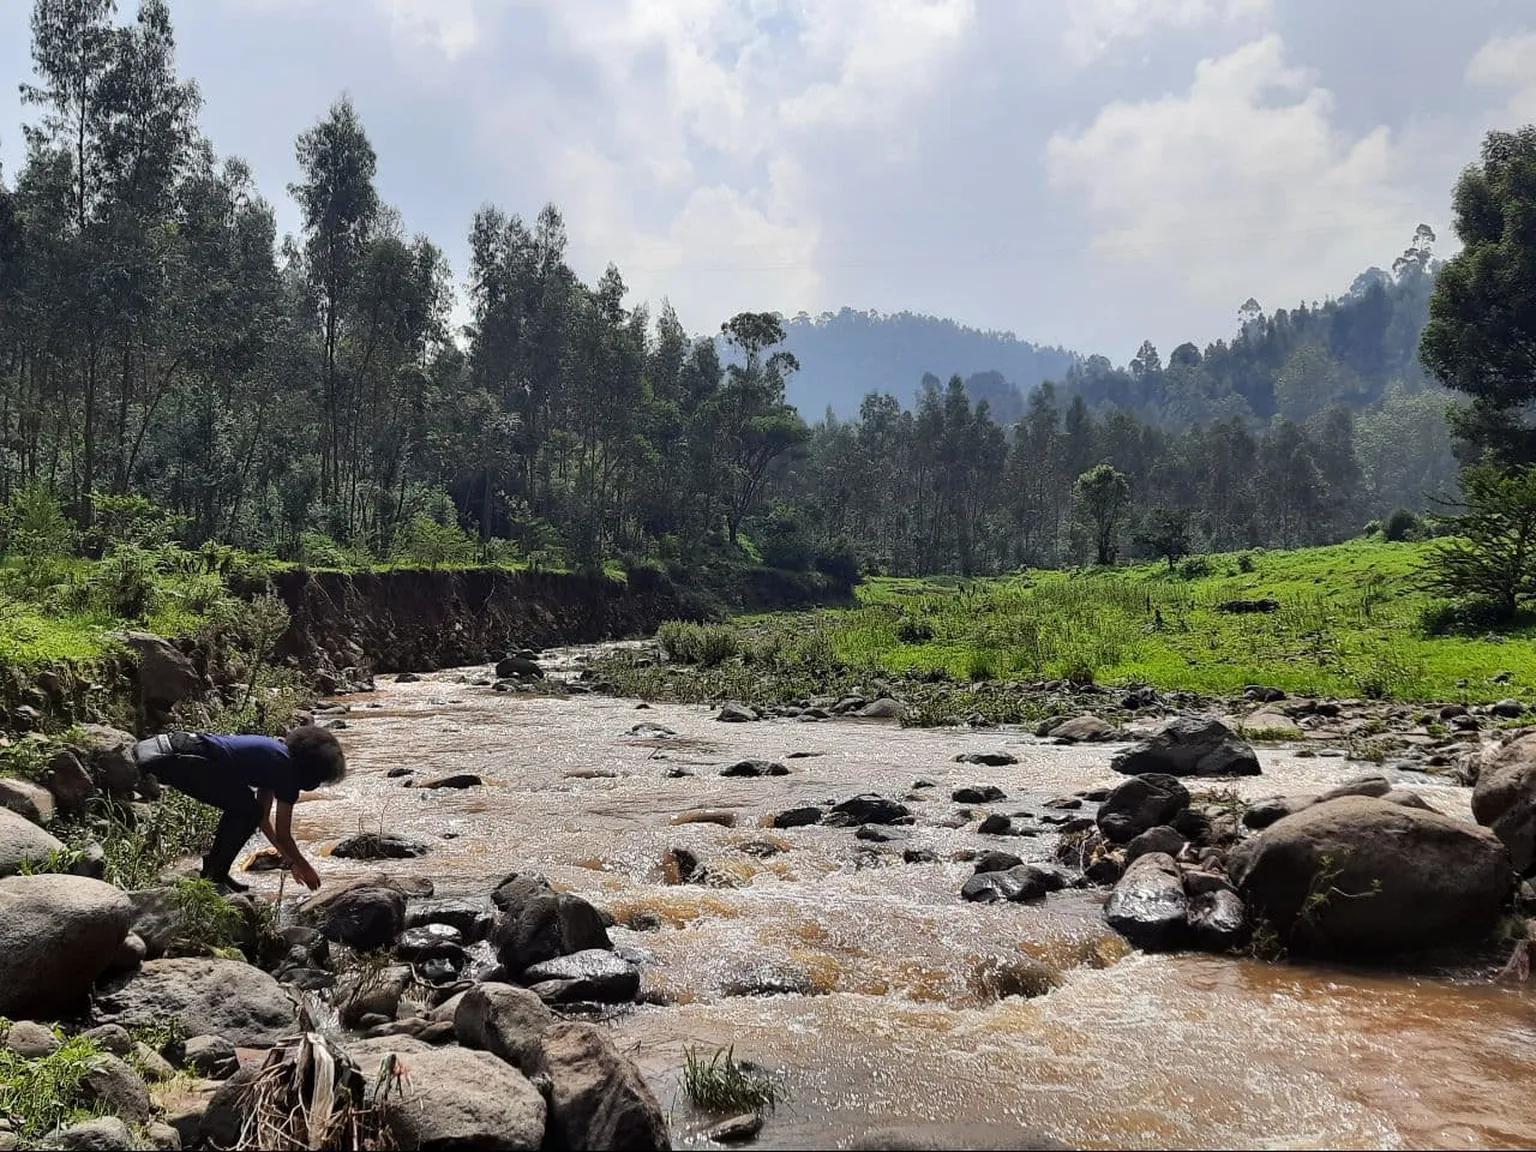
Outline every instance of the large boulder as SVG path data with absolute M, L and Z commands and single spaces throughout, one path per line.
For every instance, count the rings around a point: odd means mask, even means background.
M 1476 783 L 1472 798 L 1472 811 L 1476 820 L 1491 829 L 1508 848 L 1514 869 L 1521 875 L 1529 875 L 1536 867 L 1536 730 L 1531 730 L 1485 753 L 1477 761 Z
M 25 863 L 46 864 L 51 853 L 63 851 L 65 846 L 62 842 L 33 822 L 9 808 L 0 808 L 0 877 L 17 875 Z
M 491 941 L 499 962 L 511 973 L 519 974 L 531 966 L 591 949 L 611 949 L 612 945 L 600 914 L 588 902 L 570 894 L 554 892 L 541 877 L 525 875 L 510 878 L 493 892 L 493 900 L 500 910 L 491 933 Z
M 73 749 L 87 766 L 93 781 L 116 799 L 126 802 L 131 800 L 140 783 L 140 772 L 132 754 L 135 739 L 129 732 L 111 726 L 93 723 L 80 726 L 76 731 Z
M 366 879 L 310 899 L 299 911 L 299 921 L 317 929 L 329 939 L 361 951 L 373 951 L 391 945 L 405 928 L 405 898 L 396 888 Z
M 1119 731 L 1101 718 L 1090 714 L 1086 714 L 1048 725 L 1042 734 L 1062 743 L 1108 742 L 1119 737 Z
M 238 961 L 198 958 L 179 958 L 147 962 L 135 975 L 109 983 L 97 998 L 98 1017 L 132 1030 L 177 1018 L 187 1035 L 220 1035 L 238 1047 L 267 1047 L 294 1031 L 298 1023 L 295 1005 L 279 983 L 260 969 Z
M 1176 816 L 1189 805 L 1190 795 L 1186 787 L 1176 778 L 1162 773 L 1146 773 L 1126 781 L 1114 789 L 1102 803 L 1097 813 L 1096 822 L 1103 836 L 1112 843 L 1124 844 L 1154 827 L 1169 825 Z
M 1248 743 L 1240 739 L 1222 722 L 1212 717 L 1179 717 L 1166 723 L 1144 740 L 1126 748 L 1111 758 L 1111 769 L 1129 775 L 1161 773 L 1178 777 L 1189 776 L 1216 777 L 1258 775 L 1261 770 L 1254 750 Z
M 1139 857 L 1128 867 L 1105 905 L 1105 917 L 1110 926 L 1132 944 L 1145 951 L 1166 951 L 1184 946 L 1189 938 L 1188 912 L 1189 904 L 1180 869 L 1171 856 L 1157 851 Z
M 1493 833 L 1444 815 L 1368 797 L 1347 797 L 1314 805 L 1278 821 L 1233 851 L 1226 866 L 1251 914 L 1274 930 L 1293 952 L 1365 957 L 1480 939 L 1492 929 L 1515 880 L 1508 851 Z
M 0 1016 L 16 1019 L 49 1019 L 76 1007 L 113 960 L 128 933 L 130 904 L 118 889 L 97 880 L 77 876 L 41 875 L 0 878 Z
M 646 1152 L 671 1149 L 666 1121 L 658 1104 L 635 1065 L 618 1051 L 603 1030 L 588 1023 L 563 1022 L 552 1025 L 543 1035 L 538 1072 L 549 1079 L 550 1133 L 552 1147 L 568 1149 L 621 1149 Z
M 452 1018 L 456 1037 L 463 1047 L 489 1052 L 526 1073 L 534 1072 L 541 1050 L 541 1037 L 544 1031 L 555 1022 L 554 1016 L 537 995 L 526 989 L 498 983 L 484 983 L 463 993 Z
M 543 1096 L 519 1071 L 486 1052 L 451 1047 L 410 1053 L 406 1061 L 409 1073 L 399 1094 L 391 1093 L 382 1106 L 383 1125 L 396 1147 L 431 1152 L 448 1152 L 455 1149 L 473 1149 L 491 1152 L 536 1152 L 544 1143 L 547 1107 Z M 621 1147 L 614 1145 L 578 1145 L 577 1147 Z

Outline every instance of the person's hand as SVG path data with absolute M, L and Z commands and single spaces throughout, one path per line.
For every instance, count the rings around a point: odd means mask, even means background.
M 292 863 L 291 869 L 294 877 L 312 891 L 318 890 L 321 885 L 320 879 L 314 868 L 306 861 L 301 859 Z

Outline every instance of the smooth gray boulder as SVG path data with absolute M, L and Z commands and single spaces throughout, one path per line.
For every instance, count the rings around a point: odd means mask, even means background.
M 16 876 L 26 864 L 45 865 L 52 853 L 62 853 L 66 847 L 63 843 L 30 819 L 7 807 L 0 807 L 0 877 Z
M 125 895 L 111 885 L 81 876 L 41 875 L 0 878 L 0 1015 L 14 1019 L 51 1019 L 80 1005 L 95 982 L 112 962 L 128 932 L 130 905 Z
M 137 973 L 107 985 L 96 999 L 99 1018 L 131 1029 L 178 1019 L 187 1034 L 221 1036 L 239 1047 L 269 1047 L 298 1027 L 295 1003 L 279 983 L 260 969 L 239 961 L 198 958 L 178 958 L 146 962 Z

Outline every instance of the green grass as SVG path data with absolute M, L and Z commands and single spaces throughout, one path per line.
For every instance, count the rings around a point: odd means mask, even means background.
M 734 1049 L 719 1049 L 706 1059 L 698 1048 L 686 1048 L 682 1080 L 684 1089 L 693 1105 L 704 1112 L 717 1115 L 732 1115 L 771 1109 L 785 1098 L 783 1085 L 770 1074 L 734 1059 Z
M 1258 682 L 1301 695 L 1479 702 L 1536 694 L 1536 632 L 1529 624 L 1501 636 L 1430 636 L 1421 623 L 1436 603 L 1418 584 L 1428 544 L 1361 541 L 1326 548 L 1207 556 L 1209 573 L 1189 580 L 1159 564 L 1104 571 L 1036 572 L 986 580 L 876 578 L 861 586 L 858 607 L 739 619 L 735 627 L 743 667 L 772 667 L 802 687 L 816 683 L 791 657 L 811 637 L 828 648 L 832 662 L 851 677 L 905 674 L 966 684 L 979 681 L 1068 679 L 1114 685 L 1145 683 L 1161 689 L 1228 695 Z M 1242 615 L 1217 611 L 1222 601 L 1265 598 L 1279 601 L 1279 611 Z M 749 687 L 728 660 L 714 676 L 722 695 Z M 1498 673 L 1510 673 L 1508 684 L 1493 682 Z
M 32 1146 L 58 1128 L 99 1114 L 83 1107 L 79 1103 L 81 1079 L 101 1053 L 92 1042 L 82 1037 L 65 1040 L 58 1052 L 46 1057 L 29 1060 L 0 1048 L 0 1116 L 6 1119 L 24 1146 Z

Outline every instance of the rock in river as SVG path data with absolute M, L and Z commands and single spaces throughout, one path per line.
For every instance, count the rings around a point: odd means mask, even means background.
M 406 859 L 420 857 L 429 851 L 428 846 L 423 842 L 392 833 L 360 832 L 346 838 L 337 844 L 331 851 L 331 855 L 340 858 L 369 860 L 388 859 Z
M 872 794 L 865 794 L 835 805 L 824 822 L 832 826 L 849 827 L 864 824 L 892 824 L 910 819 L 910 810 L 901 803 Z
M 1145 951 L 1165 951 L 1179 948 L 1187 942 L 1189 933 L 1187 920 L 1188 902 L 1179 868 L 1171 856 L 1163 853 L 1150 853 L 1141 857 L 1128 867 L 1105 905 L 1105 917 L 1110 926 L 1135 946 Z
M 530 966 L 519 979 L 548 1003 L 594 1002 L 599 1003 L 624 1003 L 634 1000 L 639 991 L 640 975 L 634 965 L 607 950 L 591 949 Z
M 318 929 L 329 939 L 361 951 L 371 951 L 391 945 L 404 929 L 405 901 L 399 890 L 363 880 L 311 898 L 301 907 L 298 914 L 300 922 Z
M 385 1128 L 397 1148 L 446 1150 L 456 1148 L 536 1151 L 544 1144 L 547 1108 L 543 1095 L 518 1071 L 489 1053 L 451 1047 L 410 1053 L 407 1062 L 410 1074 L 399 1095 L 391 1095 L 382 1109 Z
M 1127 775 L 1160 773 L 1176 776 L 1194 776 L 1211 777 L 1257 775 L 1261 770 L 1252 747 L 1240 739 L 1222 722 L 1212 717 L 1179 717 L 1165 724 L 1146 739 L 1123 750 L 1112 758 L 1111 769 Z
M 782 764 L 761 760 L 744 760 L 722 769 L 720 773 L 721 777 L 750 778 L 770 776 L 784 776 L 789 774 L 789 770 Z
M 1001 767 L 1015 765 L 1019 763 L 1016 757 L 1006 752 L 998 751 L 963 753 L 955 757 L 955 762 L 991 767 Z
M 651 1152 L 672 1147 L 664 1115 L 636 1066 L 618 1051 L 603 1030 L 586 1023 L 560 1022 L 548 1028 L 542 1037 L 538 1072 L 549 1080 L 550 1146 L 574 1149 L 624 1149 L 630 1152 Z
M 1103 802 L 1096 817 L 1099 830 L 1111 843 L 1124 844 L 1153 827 L 1169 824 L 1189 803 L 1190 794 L 1181 782 L 1172 776 L 1156 773 L 1147 773 L 1128 780 L 1113 790 Z
M 960 894 L 968 901 L 988 903 L 999 902 L 1024 902 L 1042 898 L 1049 893 L 1061 890 L 1065 885 L 1065 879 L 1055 871 L 1028 864 L 1020 864 L 1000 872 L 984 872 L 975 874 L 966 881 Z
M 490 937 L 499 961 L 509 972 L 518 973 L 534 965 L 590 949 L 611 949 L 612 945 L 600 915 L 588 902 L 570 894 L 554 892 L 539 876 L 515 875 L 502 883 L 493 894 L 493 900 L 501 910 Z
M 993 785 L 976 785 L 958 788 L 952 792 L 952 800 L 957 803 L 964 804 L 984 804 L 1006 799 L 1006 793 L 1001 789 Z
M 1251 913 L 1264 918 L 1293 952 L 1361 957 L 1477 940 L 1491 931 L 1514 882 L 1509 853 L 1496 836 L 1476 826 L 1440 814 L 1368 797 L 1348 797 L 1311 806 L 1279 821 L 1232 851 L 1227 867 Z M 1308 901 L 1314 893 L 1326 894 L 1320 901 Z

